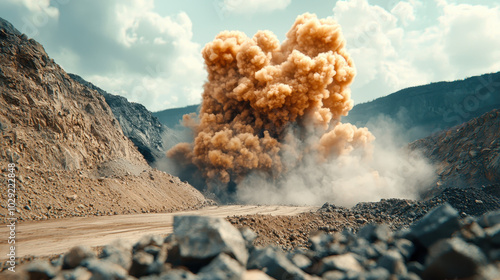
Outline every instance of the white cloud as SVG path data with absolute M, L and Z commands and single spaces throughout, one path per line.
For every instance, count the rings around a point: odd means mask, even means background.
M 42 43 L 47 51 L 66 71 L 75 73 L 109 92 L 122 95 L 132 101 L 141 103 L 152 111 L 198 103 L 201 98 L 202 86 L 206 76 L 201 55 L 201 47 L 192 41 L 192 24 L 188 15 L 182 12 L 169 16 L 162 16 L 154 11 L 154 4 L 152 0 L 75 1 L 61 0 L 49 2 L 44 1 L 24 0 L 26 1 L 7 4 L 18 14 L 31 19 L 42 13 L 47 14 L 47 23 L 35 25 L 37 33 L 29 34 Z M 12 22 L 17 28 L 19 22 Z M 0 9 L 5 5 L 0 4 Z
M 224 11 L 229 13 L 236 14 L 243 14 L 266 13 L 271 12 L 277 10 L 282 10 L 286 8 L 290 4 L 291 0 L 276 0 L 272 1 L 264 0 L 223 0 L 221 7 Z
M 401 23 L 405 26 L 409 24 L 411 22 L 415 20 L 414 10 L 413 5 L 407 2 L 398 2 L 395 7 L 391 10 L 391 14 L 395 15 Z
M 134 57 L 143 61 L 133 66 L 144 67 L 125 72 L 109 72 L 104 75 L 90 75 L 88 78 L 104 88 L 128 97 L 132 101 L 139 102 L 154 111 L 170 107 L 199 103 L 205 76 L 199 45 L 191 41 L 192 35 L 192 27 L 190 19 L 184 12 L 171 17 L 162 17 L 152 11 L 152 6 L 144 5 L 143 1 L 134 1 L 133 5 L 118 4 L 118 19 L 121 23 L 119 35 L 116 40 L 125 47 L 126 59 Z
M 444 51 L 449 55 L 450 62 L 450 66 L 457 69 L 457 72 L 461 74 L 470 75 L 480 71 L 492 71 L 500 69 L 500 28 L 500 7 L 490 8 L 485 6 L 471 5 L 449 5 L 444 5 L 444 15 L 439 18 L 440 24 L 443 28 Z
M 393 92 L 406 87 L 443 80 L 461 79 L 470 76 L 500 70 L 500 30 L 495 27 L 500 26 L 500 11 L 498 7 L 489 7 L 478 5 L 455 4 L 442 1 L 432 4 L 414 1 L 399 1 L 389 11 L 379 6 L 370 4 L 365 0 L 338 1 L 333 10 L 335 19 L 340 23 L 347 41 L 348 50 L 352 55 L 357 68 L 358 74 L 352 87 L 355 101 L 367 101 Z

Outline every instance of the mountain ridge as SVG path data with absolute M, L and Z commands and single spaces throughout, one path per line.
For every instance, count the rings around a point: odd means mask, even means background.
M 500 72 L 496 72 L 467 78 L 462 80 L 452 81 L 443 81 L 404 89 L 383 97 L 378 98 L 372 101 L 356 105 L 343 120 L 359 126 L 366 126 L 370 128 L 376 125 L 377 119 L 382 116 L 397 121 L 401 127 L 401 132 L 408 133 L 408 142 L 422 138 L 470 120 L 496 108 L 500 108 Z

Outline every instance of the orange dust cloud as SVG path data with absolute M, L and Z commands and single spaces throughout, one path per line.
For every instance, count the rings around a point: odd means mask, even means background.
M 366 129 L 339 122 L 342 116 L 346 116 L 353 105 L 349 87 L 356 73 L 353 62 L 345 48 L 345 41 L 339 24 L 330 19 L 318 19 L 313 13 L 298 16 L 282 45 L 271 31 L 259 31 L 251 38 L 238 31 L 223 31 L 202 50 L 209 78 L 205 84 L 198 123 L 190 116 L 185 116 L 184 121 L 194 131 L 194 143 L 179 143 L 167 153 L 169 157 L 197 166 L 210 186 L 211 182 L 218 183 L 239 182 L 252 171 L 261 171 L 275 178 L 286 172 L 288 164 L 283 154 L 292 154 L 299 162 L 305 153 L 316 153 L 319 161 L 331 160 L 340 155 L 348 154 L 357 147 L 367 151 L 374 136 Z

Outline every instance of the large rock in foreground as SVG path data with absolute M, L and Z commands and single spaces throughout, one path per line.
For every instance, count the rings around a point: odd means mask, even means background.
M 245 241 L 240 232 L 227 221 L 221 218 L 204 217 L 196 216 L 175 216 L 174 221 L 174 235 L 179 247 L 180 257 L 184 259 L 205 260 L 212 259 L 222 253 L 228 254 L 238 260 L 242 265 L 246 265 L 248 258 L 248 254 L 245 245 Z

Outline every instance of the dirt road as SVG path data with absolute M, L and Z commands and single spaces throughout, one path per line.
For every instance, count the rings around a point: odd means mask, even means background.
M 178 215 L 198 215 L 218 217 L 224 217 L 236 215 L 259 214 L 284 215 L 293 215 L 304 212 L 313 211 L 318 207 L 265 206 L 237 205 L 230 206 L 217 206 L 207 207 L 199 210 L 170 213 L 163 213 L 128 215 L 122 215 L 80 218 L 59 219 L 53 220 L 21 223 L 16 225 L 16 257 L 22 257 L 28 255 L 39 256 L 62 253 L 76 245 L 93 246 L 100 246 L 108 244 L 117 239 L 122 240 L 131 244 L 140 239 L 143 235 L 152 234 L 167 234 L 173 232 L 173 216 Z M 5 260 L 10 246 L 7 242 L 9 235 L 9 229 L 4 225 L 0 230 L 0 260 Z

